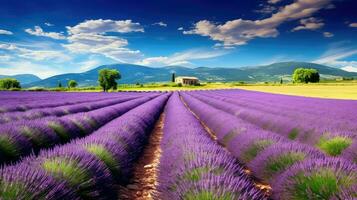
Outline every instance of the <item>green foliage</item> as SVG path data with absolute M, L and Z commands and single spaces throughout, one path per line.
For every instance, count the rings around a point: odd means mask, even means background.
M 32 199 L 30 194 L 26 191 L 24 184 L 19 182 L 0 182 L 0 195 L 2 200 L 9 200 L 18 199 L 20 193 L 21 194 L 27 194 L 29 195 L 24 195 L 22 199 L 27 200 L 28 200 Z
M 119 167 L 116 160 L 115 160 L 113 156 L 103 145 L 95 144 L 87 144 L 85 147 L 87 151 L 96 156 L 105 163 L 110 170 L 115 174 L 119 172 Z
M 175 73 L 172 73 L 171 82 L 175 82 Z
M 55 132 L 63 142 L 69 141 L 70 137 L 69 134 L 65 128 L 61 125 L 55 122 L 50 122 L 48 123 L 48 127 L 49 127 L 55 131 Z
M 43 168 L 48 172 L 58 179 L 63 179 L 67 181 L 71 185 L 79 185 L 84 183 L 88 181 L 90 177 L 87 171 L 79 167 L 77 163 L 75 161 L 61 158 L 59 157 L 55 157 L 57 158 L 50 158 L 44 161 L 42 165 Z
M 331 139 L 327 139 L 324 137 L 321 138 L 317 146 L 323 151 L 329 155 L 333 156 L 337 156 L 341 154 L 343 150 L 350 146 L 352 143 L 352 139 L 350 138 L 338 136 Z
M 317 70 L 316 69 L 300 68 L 296 68 L 293 74 L 293 82 L 296 83 L 307 83 L 312 82 L 310 83 L 315 83 L 320 81 L 320 76 Z
M 230 193 L 225 193 L 220 195 L 215 193 L 216 192 L 208 191 L 201 191 L 198 193 L 199 194 L 190 192 L 185 195 L 184 200 L 230 200 L 235 199 L 234 195 Z
M 296 139 L 297 135 L 298 137 L 299 131 L 297 128 L 295 128 L 291 130 L 288 135 L 288 138 L 292 140 Z
M 347 187 L 351 185 L 356 177 L 350 177 L 346 176 L 340 177 L 336 177 L 335 173 L 331 170 L 327 169 L 322 169 L 308 175 L 302 173 L 297 176 L 293 177 L 294 183 L 293 187 L 290 192 L 292 199 L 296 200 L 315 199 L 332 199 L 334 195 L 340 192 L 341 188 Z
M 74 80 L 70 80 L 69 82 L 68 80 L 68 88 L 73 88 L 77 87 L 78 83 Z
M 106 68 L 99 71 L 99 76 L 98 78 L 99 84 L 102 88 L 104 92 L 106 92 L 110 89 L 112 89 L 116 90 L 117 88 L 117 84 L 116 80 L 121 78 L 121 75 L 118 70 L 114 69 L 110 69 Z
M 58 84 L 58 88 L 62 88 L 62 84 L 59 80 Z
M 20 82 L 18 80 L 11 78 L 3 78 L 5 79 L 0 79 L 0 89 L 5 89 L 10 90 L 8 89 L 16 88 L 20 89 L 21 87 Z
M 276 157 L 270 158 L 267 163 L 264 170 L 264 179 L 266 179 L 268 180 L 278 173 L 283 171 L 292 165 L 299 161 L 301 161 L 305 158 L 305 154 L 300 152 L 299 153 L 295 152 L 287 152 L 289 153 L 284 153 Z
M 249 162 L 257 156 L 259 152 L 260 152 L 266 148 L 274 143 L 272 140 L 264 139 L 262 140 L 258 140 L 253 142 L 253 144 L 242 153 L 242 160 L 247 163 Z
M 0 136 L 0 156 L 5 158 L 5 160 L 10 160 L 17 157 L 19 153 L 17 148 L 13 142 L 8 136 L 4 135 L 2 136 Z

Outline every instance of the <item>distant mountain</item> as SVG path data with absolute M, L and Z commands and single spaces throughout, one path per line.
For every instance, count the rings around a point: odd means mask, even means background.
M 17 74 L 19 75 L 14 75 L 10 76 L 6 75 L 0 75 L 0 79 L 3 78 L 13 78 L 18 80 L 22 84 L 28 84 L 33 82 L 40 81 L 41 79 L 35 75 L 31 74 Z
M 90 86 L 97 85 L 98 74 L 98 70 L 105 68 L 110 68 L 119 70 L 122 76 L 119 82 L 122 83 L 137 83 L 160 82 L 171 81 L 171 73 L 175 72 L 177 76 L 196 76 L 202 81 L 245 81 L 250 82 L 273 81 L 279 81 L 281 77 L 289 79 L 295 68 L 302 67 L 314 68 L 319 71 L 322 77 L 357 77 L 357 73 L 349 72 L 339 69 L 313 63 L 297 62 L 281 62 L 263 66 L 236 68 L 210 68 L 204 67 L 192 68 L 188 68 L 180 66 L 171 66 L 159 68 L 155 68 L 144 66 L 129 64 L 122 64 L 104 65 L 82 73 L 73 73 L 58 75 L 42 80 L 26 84 L 25 87 L 32 87 L 36 86 L 41 87 L 56 87 L 60 81 L 64 86 L 70 80 L 76 80 L 80 86 Z

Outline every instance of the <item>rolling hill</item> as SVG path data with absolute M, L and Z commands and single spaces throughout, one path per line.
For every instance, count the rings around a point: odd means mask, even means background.
M 159 68 L 155 68 L 144 66 L 129 64 L 122 64 L 104 65 L 82 73 L 73 73 L 58 75 L 42 80 L 34 82 L 28 84 L 24 84 L 24 87 L 56 87 L 60 81 L 64 85 L 70 80 L 76 80 L 79 84 L 79 86 L 90 86 L 97 85 L 98 70 L 105 68 L 111 68 L 119 70 L 122 76 L 120 83 L 137 83 L 160 82 L 170 81 L 171 73 L 175 72 L 177 76 L 196 76 L 202 81 L 246 81 L 250 82 L 273 81 L 278 81 L 282 77 L 289 79 L 295 68 L 302 67 L 316 68 L 319 71 L 322 77 L 357 77 L 357 73 L 349 72 L 340 69 L 312 63 L 298 62 L 281 62 L 268 65 L 254 67 L 232 68 L 210 68 L 206 67 L 190 68 L 179 66 L 170 66 Z
M 19 75 L 14 75 L 10 76 L 6 75 L 0 75 L 0 79 L 3 78 L 13 78 L 18 80 L 22 84 L 28 84 L 34 82 L 40 81 L 41 79 L 35 75 L 31 74 L 17 74 Z

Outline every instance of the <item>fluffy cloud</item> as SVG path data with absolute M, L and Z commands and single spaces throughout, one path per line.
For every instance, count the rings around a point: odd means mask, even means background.
M 151 25 L 156 25 L 160 26 L 167 27 L 167 24 L 161 21 L 159 22 L 154 23 Z
M 29 60 L 38 61 L 46 61 L 50 60 L 50 61 L 59 63 L 64 62 L 71 60 L 71 57 L 61 51 L 49 50 L 35 50 L 18 46 L 14 44 L 1 43 L 3 44 L 0 44 L 0 49 L 7 51 L 18 57 L 23 58 L 25 58 Z
M 248 41 L 258 37 L 263 38 L 271 37 L 275 37 L 280 33 L 277 29 L 278 26 L 285 22 L 309 17 L 315 13 L 329 4 L 331 0 L 298 0 L 293 3 L 281 8 L 278 12 L 272 15 L 271 17 L 260 20 L 250 20 L 238 19 L 227 22 L 223 24 L 217 24 L 213 22 L 206 20 L 202 20 L 196 23 L 193 29 L 182 33 L 186 34 L 195 34 L 209 37 L 213 40 L 221 42 L 226 46 L 243 45 L 247 43 Z
M 324 24 L 321 19 L 313 18 L 315 17 L 311 17 L 309 18 L 301 19 L 300 22 L 301 25 L 298 26 L 293 29 L 292 30 L 292 31 L 307 30 L 315 30 L 320 28 L 324 26 Z
M 348 47 L 344 47 L 340 45 L 342 44 L 336 44 L 338 45 L 333 45 L 322 55 L 317 59 L 313 61 L 313 62 L 321 64 L 325 64 L 331 66 L 343 69 L 347 71 L 351 71 L 352 70 L 357 69 L 357 61 L 345 60 L 342 59 L 347 58 L 348 58 L 352 56 L 357 55 L 357 50 L 356 48 Z
M 67 27 L 68 32 L 69 36 L 67 38 L 69 43 L 61 45 L 73 53 L 83 53 L 100 54 L 117 61 L 122 62 L 133 62 L 137 61 L 142 58 L 141 52 L 137 50 L 132 50 L 126 47 L 128 44 L 127 40 L 117 36 L 111 36 L 106 34 L 115 32 L 117 33 L 144 32 L 144 30 L 139 23 L 134 23 L 130 20 L 117 21 L 111 20 L 106 20 L 101 19 L 97 20 L 87 20 L 75 26 L 71 27 Z
M 218 50 L 210 50 L 198 49 L 194 49 L 192 50 L 186 51 L 178 53 L 176 53 L 170 56 L 164 56 L 152 57 L 146 58 L 139 62 L 137 62 L 137 64 L 149 66 L 165 66 L 180 65 L 189 66 L 193 64 L 189 61 L 196 60 L 206 59 L 218 57 L 224 55 L 228 53 L 228 51 Z
M 1 34 L 6 35 L 13 35 L 13 33 L 11 31 L 5 30 L 0 29 L 0 36 Z
M 349 25 L 350 27 L 357 28 L 357 23 L 350 23 Z
M 260 9 L 258 10 L 255 10 L 255 12 L 265 14 L 270 14 L 277 10 L 277 8 L 273 6 L 269 5 L 263 5 L 264 6 Z
M 176 30 L 183 31 L 185 29 L 182 27 L 180 27 Z
M 117 21 L 108 19 L 108 20 L 99 19 L 97 20 L 87 20 L 73 27 L 67 26 L 68 33 L 71 34 L 103 34 L 109 32 L 127 33 L 132 32 L 144 32 L 144 30 L 140 23 L 134 23 L 130 20 L 119 20 Z
M 330 32 L 323 32 L 324 37 L 329 38 L 334 36 L 334 34 Z
M 63 34 L 55 32 L 44 32 L 42 28 L 39 26 L 35 26 L 34 29 L 25 29 L 25 32 L 29 33 L 29 34 L 37 36 L 48 37 L 54 39 L 64 39 L 66 38 Z
M 23 74 L 25 72 L 31 74 L 35 74 L 42 78 L 46 78 L 55 75 L 60 74 L 62 71 L 58 69 L 61 67 L 52 65 L 51 66 L 43 64 L 36 64 L 32 62 L 24 60 L 15 60 L 17 61 L 12 61 L 6 62 L 0 61 L 1 66 L 5 66 L 0 68 L 0 74 L 13 75 L 19 74 Z

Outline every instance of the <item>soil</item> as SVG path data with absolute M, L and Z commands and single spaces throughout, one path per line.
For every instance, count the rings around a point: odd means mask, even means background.
M 134 165 L 133 176 L 128 185 L 124 186 L 119 186 L 118 199 L 123 200 L 153 200 L 156 191 L 157 181 L 157 176 L 158 172 L 157 169 L 161 155 L 161 151 L 160 144 L 162 137 L 163 133 L 164 117 L 164 113 L 162 113 L 159 119 L 156 123 L 152 132 L 149 137 L 148 143 L 144 149 L 141 157 L 137 161 Z

